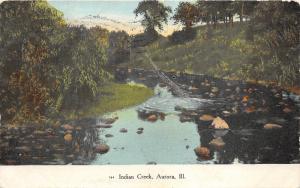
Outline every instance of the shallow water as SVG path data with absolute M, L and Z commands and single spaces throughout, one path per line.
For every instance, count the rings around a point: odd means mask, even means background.
M 277 103 L 270 103 L 268 112 L 255 111 L 247 114 L 242 103 L 240 111 L 229 115 L 223 114 L 224 110 L 230 109 L 232 102 L 221 98 L 204 99 L 200 98 L 182 98 L 174 96 L 167 87 L 154 86 L 155 95 L 143 103 L 139 105 L 107 114 L 106 117 L 117 116 L 118 120 L 110 125 L 105 117 L 82 119 L 55 127 L 51 125 L 42 127 L 34 125 L 0 129 L 0 164 L 16 165 L 21 164 L 89 164 L 100 165 L 111 164 L 115 165 L 138 164 L 227 164 L 248 163 L 252 164 L 279 163 L 300 163 L 300 117 L 298 111 L 283 114 Z M 217 130 L 210 128 L 211 122 L 198 121 L 201 114 L 211 114 L 215 116 L 220 116 L 229 124 L 230 130 Z M 110 147 L 109 151 L 104 154 L 97 153 L 94 147 L 104 143 Z M 280 129 L 267 130 L 262 127 L 267 123 L 273 123 L 281 125 Z M 290 97 L 298 109 L 300 105 L 299 96 L 291 95 L 284 98 Z M 146 119 L 152 114 L 156 114 L 158 118 L 152 122 Z M 197 155 L 194 150 L 196 147 L 201 148 L 204 153 Z M 105 129 L 100 125 L 109 125 Z M 128 132 L 119 132 L 125 128 Z M 283 99 L 278 102 L 287 102 Z M 234 103 L 239 100 L 234 99 Z M 142 127 L 143 131 L 139 131 Z
M 101 129 L 100 134 L 103 141 L 110 146 L 110 151 L 105 154 L 98 155 L 92 164 L 154 164 L 218 164 L 241 163 L 289 163 L 298 158 L 299 150 L 299 136 L 291 124 L 299 124 L 299 121 L 289 121 L 283 118 L 263 117 L 252 118 L 251 121 L 265 121 L 264 119 L 272 118 L 290 126 L 281 130 L 266 130 L 259 128 L 245 128 L 245 127 L 228 130 L 215 130 L 201 127 L 194 122 L 186 122 L 182 123 L 179 118 L 180 113 L 174 109 L 177 106 L 183 107 L 188 110 L 203 109 L 209 108 L 213 101 L 211 100 L 174 97 L 167 89 L 156 86 L 155 91 L 156 95 L 140 105 L 113 113 L 119 117 L 110 129 Z M 165 119 L 154 122 L 150 122 L 139 118 L 137 111 L 146 110 L 166 113 Z M 198 157 L 193 150 L 198 146 L 209 148 L 210 153 L 208 157 L 204 158 Z M 209 143 L 216 138 L 221 138 L 225 145 L 221 148 L 212 147 Z M 143 134 L 137 134 L 138 128 L 144 128 Z M 125 128 L 129 131 L 125 133 L 120 132 L 121 128 Z M 104 138 L 105 134 L 112 134 L 114 137 Z M 238 121 L 234 117 L 228 120 L 232 122 Z M 249 119 L 245 119 L 241 122 L 249 123 Z

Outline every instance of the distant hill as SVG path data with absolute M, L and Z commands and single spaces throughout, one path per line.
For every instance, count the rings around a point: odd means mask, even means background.
M 66 21 L 71 25 L 83 25 L 89 28 L 92 27 L 96 26 L 100 26 L 111 31 L 124 31 L 128 33 L 130 35 L 135 35 L 143 32 L 144 28 L 141 26 L 139 22 L 128 22 L 109 18 L 104 16 L 98 15 L 88 15 L 78 19 L 70 19 Z M 181 25 L 164 25 L 164 30 L 159 32 L 161 34 L 165 36 L 167 36 L 176 31 L 181 29 Z

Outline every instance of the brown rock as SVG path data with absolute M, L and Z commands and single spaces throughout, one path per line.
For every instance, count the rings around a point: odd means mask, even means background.
M 205 114 L 201 116 L 200 115 L 199 120 L 204 121 L 212 121 L 216 118 L 214 116 Z
M 210 151 L 207 147 L 203 147 L 199 146 L 195 148 L 194 151 L 196 155 L 202 159 L 209 159 L 210 157 Z
M 243 103 L 247 103 L 249 99 L 249 96 L 244 96 L 242 100 Z
M 278 129 L 282 128 L 282 126 L 277 124 L 267 123 L 269 124 L 265 124 L 264 127 L 264 129 L 270 130 L 271 129 Z
M 95 147 L 95 152 L 102 154 L 107 153 L 109 150 L 110 149 L 108 145 L 104 144 L 100 144 Z
M 154 113 L 153 115 L 148 116 L 147 120 L 151 122 L 153 122 L 157 121 L 158 118 L 157 117 Z
M 64 137 L 64 140 L 67 142 L 71 142 L 73 138 L 72 139 L 72 135 L 68 133 L 68 135 L 67 133 Z
M 226 121 L 219 117 L 218 117 L 214 119 L 211 125 L 212 125 L 213 128 L 218 129 L 229 129 L 229 126 L 226 122 Z

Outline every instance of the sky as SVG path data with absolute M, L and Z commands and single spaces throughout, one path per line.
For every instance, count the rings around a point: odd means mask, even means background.
M 133 11 L 138 6 L 139 0 L 105 0 L 98 1 L 84 0 L 50 0 L 49 3 L 57 9 L 63 12 L 65 18 L 70 24 L 75 25 L 84 25 L 88 27 L 92 27 L 98 25 L 103 27 L 109 30 L 123 30 L 131 34 L 135 34 L 143 32 L 143 27 L 137 22 L 141 20 L 141 17 L 136 17 Z M 182 27 L 180 24 L 174 25 L 173 20 L 169 20 L 168 24 L 164 26 L 163 30 L 159 32 L 163 35 L 167 36 L 176 30 L 180 30 Z M 161 0 L 164 4 L 171 7 L 174 11 L 180 1 L 178 0 Z M 97 15 L 108 18 L 114 20 L 94 19 L 84 19 L 88 16 L 95 16 Z M 187 1 L 196 1 L 194 0 L 184 0 Z
M 135 0 L 127 1 L 123 0 L 113 1 L 90 1 L 84 0 L 78 1 L 49 1 L 50 4 L 59 10 L 62 11 L 67 19 L 77 19 L 89 15 L 99 15 L 115 19 L 127 21 L 135 21 L 135 16 L 133 12 L 138 5 L 139 1 Z M 180 1 L 176 1 L 163 1 L 165 5 L 171 6 L 174 11 Z

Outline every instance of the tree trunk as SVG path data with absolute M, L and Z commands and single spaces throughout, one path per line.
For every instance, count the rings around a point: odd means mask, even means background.
M 243 20 L 244 8 L 244 3 L 242 3 L 242 5 L 240 15 L 240 21 L 242 24 Z

